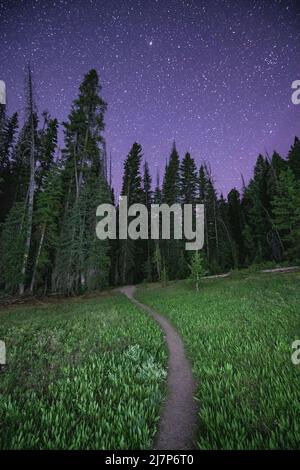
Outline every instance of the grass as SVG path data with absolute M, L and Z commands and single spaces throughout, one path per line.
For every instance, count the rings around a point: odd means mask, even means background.
M 138 449 L 151 447 L 164 393 L 166 354 L 162 335 L 157 325 L 121 295 L 115 295 L 102 299 L 93 299 L 77 302 L 62 303 L 45 307 L 29 307 L 0 311 L 0 338 L 6 342 L 8 367 L 7 372 L 0 374 L 0 449 Z
M 193 366 L 194 375 L 198 380 L 199 419 L 198 448 L 206 449 L 300 449 L 300 366 L 293 365 L 291 361 L 292 350 L 291 345 L 295 339 L 300 339 L 300 274 L 252 275 L 236 275 L 226 279 L 203 280 L 199 294 L 193 290 L 193 286 L 187 282 L 172 283 L 163 289 L 159 286 L 140 289 L 138 295 L 140 300 L 152 306 L 162 313 L 168 316 L 181 333 Z

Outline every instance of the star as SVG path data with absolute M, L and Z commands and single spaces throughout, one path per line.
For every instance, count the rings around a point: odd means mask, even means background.
M 199 166 L 204 159 L 212 167 L 217 189 L 225 194 L 239 182 L 231 168 L 236 167 L 249 180 L 258 153 L 271 152 L 275 146 L 284 157 L 295 135 L 299 135 L 299 108 L 290 102 L 290 82 L 299 79 L 299 2 L 288 0 L 269 2 L 237 2 L 203 0 L 199 2 L 192 0 L 143 2 L 139 0 L 127 0 L 121 9 L 119 0 L 91 0 L 84 2 L 69 0 L 6 2 L 0 0 L 0 42 L 4 45 L 0 51 L 0 80 L 5 80 L 9 114 L 19 110 L 21 127 L 24 104 L 24 67 L 29 60 L 33 65 L 36 103 L 39 113 L 46 109 L 61 122 L 66 121 L 73 101 L 78 95 L 78 86 L 89 69 L 94 68 L 99 72 L 102 95 L 109 106 L 105 118 L 105 138 L 108 149 L 114 148 L 114 185 L 117 193 L 121 185 L 124 159 L 136 139 L 142 146 L 145 159 L 158 161 L 162 171 L 175 135 L 181 157 L 188 148 Z M 60 147 L 65 146 L 62 126 L 59 137 Z

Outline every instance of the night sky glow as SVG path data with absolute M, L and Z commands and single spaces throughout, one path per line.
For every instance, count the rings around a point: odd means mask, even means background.
M 0 78 L 6 82 L 9 112 L 22 111 L 24 99 L 24 68 L 29 59 L 34 69 L 37 103 L 40 113 L 46 109 L 61 122 L 65 120 L 84 74 L 93 67 L 98 70 L 103 89 L 102 93 L 108 104 L 105 135 L 109 152 L 113 154 L 113 183 L 119 189 L 124 159 L 134 141 L 140 142 L 154 176 L 157 166 L 162 174 L 174 138 L 181 157 L 189 150 L 199 166 L 202 160 L 210 162 L 218 189 L 226 194 L 232 186 L 241 187 L 241 173 L 248 180 L 258 154 L 277 150 L 285 156 L 295 135 L 300 135 L 300 107 L 291 103 L 291 83 L 300 77 L 300 4 L 298 0 L 239 1 L 223 0 L 72 0 L 0 0 Z

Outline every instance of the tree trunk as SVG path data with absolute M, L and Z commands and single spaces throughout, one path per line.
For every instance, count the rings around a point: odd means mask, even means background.
M 29 255 L 31 242 L 32 230 L 33 208 L 34 201 L 35 183 L 35 146 L 34 125 L 33 102 L 32 91 L 32 87 L 31 72 L 29 69 L 29 79 L 28 83 L 29 89 L 29 112 L 31 136 L 30 137 L 30 174 L 28 202 L 28 217 L 27 222 L 28 222 L 26 238 L 23 260 L 21 271 L 21 281 L 19 285 L 19 291 L 20 295 L 23 295 L 25 287 L 25 278 Z
M 46 229 L 46 224 L 43 225 L 40 241 L 36 258 L 33 272 L 30 287 L 30 292 L 33 293 L 35 281 L 36 274 L 40 256 L 44 240 Z
M 21 273 L 22 280 L 19 286 L 19 291 L 20 295 L 23 295 L 25 286 L 25 278 L 26 270 L 28 262 L 30 248 L 32 231 L 33 206 L 34 198 L 34 156 L 33 158 L 33 164 L 31 161 L 31 170 L 29 190 L 28 213 L 28 224 L 25 247 L 22 266 Z M 33 149 L 31 152 L 33 155 L 34 151 L 34 143 L 33 145 Z M 32 161 L 32 156 L 31 159 Z

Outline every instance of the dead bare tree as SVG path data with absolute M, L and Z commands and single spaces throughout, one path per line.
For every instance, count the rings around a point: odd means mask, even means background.
M 32 227 L 33 211 L 35 187 L 35 153 L 36 149 L 35 142 L 35 118 L 33 94 L 32 71 L 30 65 L 28 65 L 27 78 L 27 102 L 26 115 L 29 125 L 29 130 L 28 145 L 30 153 L 29 163 L 30 167 L 30 173 L 28 191 L 27 220 L 27 227 L 25 245 L 23 258 L 21 272 L 21 281 L 19 285 L 19 291 L 20 295 L 24 295 L 25 285 L 25 279 L 30 249 L 32 233 Z

